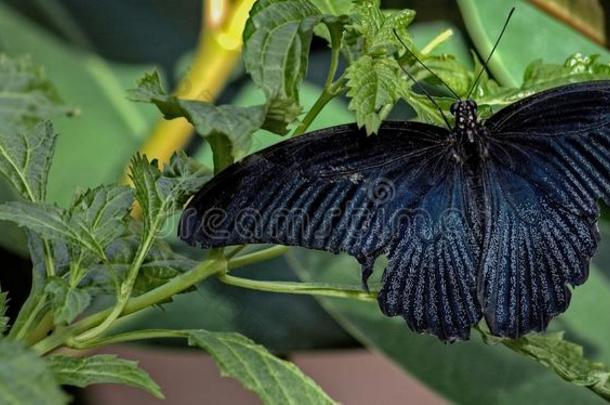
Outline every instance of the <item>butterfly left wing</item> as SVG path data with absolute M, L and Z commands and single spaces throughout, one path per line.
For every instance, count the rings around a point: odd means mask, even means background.
M 478 290 L 483 312 L 493 334 L 515 338 L 531 331 L 543 331 L 551 318 L 567 310 L 571 294 L 569 287 L 582 284 L 587 278 L 590 259 L 595 253 L 598 237 L 596 222 L 599 215 L 597 201 L 601 199 L 610 204 L 610 81 L 602 81 L 569 85 L 543 92 L 520 101 L 502 110 L 485 122 L 489 155 L 483 165 L 484 192 L 487 220 Z
M 363 265 L 363 281 L 369 276 L 376 258 L 383 253 L 388 253 L 388 267 L 384 274 L 384 286 L 379 296 L 379 304 L 387 315 L 403 315 L 411 328 L 419 332 L 429 332 L 445 340 L 466 339 L 472 325 L 479 321 L 480 313 L 476 299 L 476 270 L 478 262 L 478 244 L 475 237 L 480 224 L 460 214 L 479 212 L 472 208 L 471 176 L 452 157 L 448 144 L 449 132 L 442 128 L 415 122 L 392 123 L 386 121 L 375 136 L 368 136 L 354 125 L 341 126 L 312 133 L 277 144 L 227 168 L 202 188 L 189 203 L 182 216 L 179 230 L 181 238 L 191 244 L 206 248 L 249 243 L 274 243 L 351 254 Z

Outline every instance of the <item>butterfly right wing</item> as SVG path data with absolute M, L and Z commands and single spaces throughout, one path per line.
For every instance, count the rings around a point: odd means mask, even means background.
M 380 307 L 387 315 L 402 315 L 413 330 L 435 334 L 445 340 L 465 339 L 470 328 L 480 317 L 476 297 L 475 274 L 478 247 L 475 241 L 472 220 L 461 217 L 471 200 L 470 182 L 451 156 L 447 142 L 449 132 L 442 128 L 419 123 L 383 123 L 377 135 L 369 136 L 354 125 L 335 127 L 283 142 L 232 165 L 208 183 L 197 193 L 183 213 L 180 225 L 180 237 L 189 243 L 207 248 L 250 243 L 273 243 L 351 254 L 363 265 L 363 281 L 371 274 L 376 257 L 388 253 L 388 267 L 384 274 L 384 286 L 379 296 Z M 455 231 L 446 231 L 453 226 Z
M 610 81 L 598 81 L 567 85 L 533 95 L 501 110 L 486 122 L 489 155 L 483 170 L 488 220 L 479 285 L 480 302 L 488 324 L 495 335 L 515 338 L 532 331 L 543 331 L 553 317 L 565 311 L 569 305 L 571 294 L 570 287 L 584 283 L 588 275 L 588 267 L 598 242 L 597 219 L 599 215 L 598 199 L 610 204 Z

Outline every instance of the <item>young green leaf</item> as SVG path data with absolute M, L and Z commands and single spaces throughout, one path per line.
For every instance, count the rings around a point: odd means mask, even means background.
M 584 357 L 582 347 L 563 339 L 563 333 L 552 333 L 544 335 L 531 334 L 515 340 L 500 340 L 504 345 L 535 360 L 544 366 L 552 369 L 563 379 L 574 384 L 590 388 L 607 400 L 610 400 L 610 371 L 603 364 L 592 362 Z
M 169 245 L 161 239 L 157 239 L 150 249 L 140 269 L 133 288 L 133 295 L 140 295 L 160 286 L 177 276 L 195 267 L 198 262 L 174 253 Z M 129 234 L 113 242 L 107 249 L 108 263 L 99 264 L 89 270 L 90 277 L 86 281 L 85 285 L 101 289 L 109 294 L 125 280 L 130 267 L 135 258 L 135 253 L 141 244 L 141 227 L 132 226 Z M 189 289 L 184 292 L 193 290 Z
M 346 22 L 345 18 L 322 14 L 320 10 L 308 0 L 266 0 L 255 3 L 250 12 L 250 17 L 244 32 L 244 57 L 246 68 L 253 80 L 266 94 L 270 118 L 264 128 L 283 135 L 288 131 L 287 126 L 296 120 L 300 112 L 299 88 L 307 69 L 309 52 L 314 28 L 320 24 L 325 24 L 329 30 L 341 32 Z
M 110 383 L 127 385 L 144 390 L 158 398 L 163 399 L 164 397 L 159 387 L 152 379 L 148 373 L 138 367 L 139 363 L 119 358 L 113 355 L 97 355 L 89 357 L 79 358 L 55 355 L 51 356 L 47 359 L 50 368 L 54 373 L 60 384 L 76 386 L 81 388 L 94 384 L 105 384 Z
M 319 387 L 310 378 L 306 376 L 293 364 L 275 357 L 264 348 L 241 335 L 232 333 L 218 333 L 201 330 L 188 331 L 189 344 L 200 347 L 209 353 L 214 359 L 224 375 L 232 377 L 238 380 L 247 388 L 255 392 L 265 404 L 334 404 L 335 402 Z
M 66 280 L 58 277 L 54 277 L 48 281 L 45 288 L 50 297 L 53 310 L 53 317 L 55 324 L 69 324 L 89 306 L 91 302 L 91 297 L 88 291 L 80 288 L 71 286 Z
M 53 374 L 44 361 L 33 352 L 18 342 L 2 338 L 0 342 L 0 403 L 20 405 L 37 404 L 59 405 L 68 403 L 68 398 L 61 390 Z
M 378 56 L 389 55 L 398 50 L 403 48 L 402 43 L 396 38 L 396 34 L 412 48 L 410 36 L 406 29 L 411 23 L 415 17 L 415 11 L 406 9 L 398 11 L 394 10 L 382 11 L 379 6 L 379 0 L 362 0 L 354 7 L 353 22 L 349 27 L 350 31 L 355 32 L 361 38 L 359 54 Z M 353 37 L 354 33 L 349 34 Z
M 104 247 L 124 233 L 125 227 L 125 218 L 128 216 L 134 200 L 133 190 L 129 187 L 113 185 L 114 186 L 101 186 L 78 194 L 70 210 L 69 225 L 85 238 L 89 239 L 91 244 Z
M 502 105 L 508 105 L 523 98 L 547 89 L 565 84 L 593 80 L 602 80 L 610 78 L 610 64 L 599 62 L 600 55 L 584 56 L 577 53 L 568 58 L 563 64 L 546 64 L 539 60 L 532 63 L 526 68 L 521 88 L 502 88 L 496 85 L 477 92 L 477 100 L 479 104 Z
M 230 152 L 234 159 L 239 159 L 245 156 L 250 149 L 253 133 L 263 126 L 267 110 L 265 106 L 242 107 L 230 105 L 217 106 L 207 102 L 192 100 L 184 100 L 167 94 L 162 87 L 158 72 L 154 72 L 143 77 L 138 84 L 138 88 L 130 92 L 131 98 L 136 101 L 154 103 L 164 115 L 166 119 L 171 119 L 183 117 L 190 121 L 194 126 L 198 134 L 209 141 L 213 138 L 221 137 L 228 143 Z
M 212 176 L 209 170 L 181 152 L 177 152 L 163 170 L 160 170 L 156 161 L 149 162 L 145 156 L 137 155 L 132 159 L 131 170 L 131 176 L 135 190 L 135 196 L 143 211 L 144 233 L 156 232 L 162 227 L 168 215 L 181 208 L 188 198 L 204 184 Z
M 387 57 L 376 58 L 366 55 L 361 57 L 347 69 L 348 85 L 349 90 L 347 94 L 351 99 L 349 109 L 355 111 L 358 127 L 365 126 L 368 134 L 376 132 L 382 121 L 389 113 L 401 94 L 401 78 L 398 64 L 394 59 Z

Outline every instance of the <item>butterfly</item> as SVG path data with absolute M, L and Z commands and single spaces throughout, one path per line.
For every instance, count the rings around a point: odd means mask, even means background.
M 355 124 L 332 127 L 281 142 L 228 167 L 200 189 L 184 209 L 179 226 L 179 236 L 188 243 L 204 248 L 256 243 L 270 243 L 349 254 L 360 262 L 365 287 L 378 256 L 388 257 L 377 302 L 385 315 L 403 317 L 411 330 L 436 336 L 443 341 L 467 340 L 471 329 L 484 318 L 494 336 L 516 338 L 530 332 L 545 330 L 551 319 L 568 309 L 572 286 L 579 286 L 587 280 L 589 264 L 598 244 L 599 199 L 610 205 L 610 81 L 594 81 L 566 85 L 534 94 L 506 107 L 484 120 L 479 119 L 477 105 L 472 99 L 457 100 L 450 109 L 456 123 L 448 128 L 417 122 L 384 122 L 376 135 L 369 136 Z
M 570 301 L 570 286 L 580 285 L 587 279 L 589 263 L 598 243 L 598 199 L 610 205 L 610 81 L 594 81 L 563 86 L 536 94 L 502 109 L 485 121 L 478 120 L 476 103 L 470 100 L 456 102 L 451 109 L 457 123 L 452 130 L 418 122 L 384 122 L 377 135 L 368 136 L 354 124 L 325 129 L 281 142 L 228 167 L 201 189 L 184 209 L 179 228 L 180 237 L 189 243 L 205 248 L 254 243 L 270 243 L 349 253 L 362 264 L 364 281 L 371 274 L 376 258 L 385 253 L 388 261 L 378 298 L 382 311 L 389 316 L 402 315 L 412 330 L 433 334 L 445 341 L 468 339 L 471 327 L 484 317 L 493 335 L 514 338 L 532 331 L 544 331 L 552 318 L 566 310 Z

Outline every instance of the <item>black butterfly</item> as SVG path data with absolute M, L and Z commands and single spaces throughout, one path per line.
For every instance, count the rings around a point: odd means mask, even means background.
M 532 331 L 544 331 L 552 318 L 568 309 L 571 293 L 569 287 L 582 284 L 587 278 L 589 263 L 600 237 L 597 229 L 598 199 L 610 205 L 610 81 L 597 81 L 563 86 L 533 95 L 505 108 L 485 121 L 478 120 L 476 102 L 458 100 L 450 109 L 456 120 L 453 129 L 445 117 L 448 129 L 416 122 L 384 122 L 375 136 L 368 136 L 354 124 L 329 128 L 277 144 L 225 169 L 195 195 L 181 217 L 179 236 L 191 244 L 206 248 L 253 243 L 271 243 L 352 254 L 362 265 L 364 286 L 379 255 L 387 254 L 388 262 L 378 300 L 382 311 L 389 316 L 402 315 L 412 330 L 430 333 L 448 341 L 467 339 L 473 326 L 484 316 L 493 335 L 515 338 Z M 489 61 L 513 13 L 512 9 L 485 65 Z M 484 70 L 480 71 L 471 92 Z
M 545 330 L 551 318 L 567 310 L 570 299 L 570 286 L 580 285 L 587 279 L 589 262 L 598 243 L 598 199 L 610 204 L 610 80 L 568 85 L 539 93 L 506 107 L 484 122 L 478 121 L 476 104 L 472 100 L 455 102 L 451 110 L 457 124 L 453 130 L 416 122 L 384 122 L 377 135 L 369 136 L 355 125 L 336 126 L 282 142 L 232 165 L 206 184 L 189 203 L 180 221 L 180 236 L 188 243 L 206 248 L 252 243 L 273 243 L 349 253 L 362 264 L 364 282 L 370 276 L 375 258 L 384 253 L 389 258 L 378 300 L 382 311 L 389 316 L 402 315 L 413 330 L 433 334 L 444 340 L 466 339 L 483 314 L 493 334 L 514 338 L 529 332 Z

